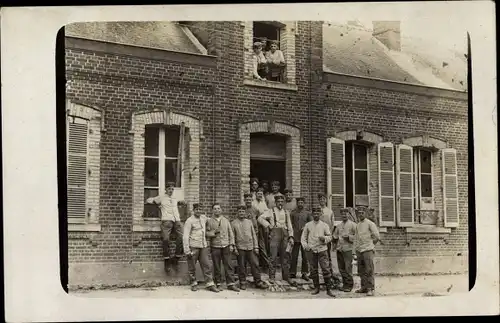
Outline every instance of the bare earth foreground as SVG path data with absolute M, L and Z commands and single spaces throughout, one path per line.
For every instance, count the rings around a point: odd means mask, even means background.
M 225 290 L 219 293 L 214 293 L 201 289 L 196 292 L 190 291 L 189 286 L 159 286 L 161 287 L 148 288 L 144 287 L 136 288 L 107 289 L 97 290 L 78 290 L 69 292 L 73 295 L 85 297 L 108 298 L 222 298 L 309 298 L 328 297 L 324 291 L 315 296 L 310 295 L 310 291 L 296 291 L 276 292 L 264 291 L 251 288 L 244 291 L 236 292 Z M 468 291 L 468 275 L 434 275 L 432 276 L 401 276 L 397 277 L 387 276 L 380 276 L 376 277 L 376 289 L 375 296 L 392 296 L 397 295 L 420 296 L 443 296 L 451 293 L 464 292 Z M 364 294 L 346 293 L 339 291 L 335 291 L 337 298 L 360 297 L 366 297 Z M 359 277 L 355 277 L 355 289 L 359 287 Z

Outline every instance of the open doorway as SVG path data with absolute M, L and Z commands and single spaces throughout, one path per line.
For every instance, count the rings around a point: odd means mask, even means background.
M 286 144 L 287 138 L 286 136 L 263 133 L 256 133 L 251 134 L 250 157 L 250 177 L 256 177 L 261 181 L 266 180 L 270 183 L 275 180 L 279 181 L 281 185 L 281 193 L 287 186 L 286 177 Z

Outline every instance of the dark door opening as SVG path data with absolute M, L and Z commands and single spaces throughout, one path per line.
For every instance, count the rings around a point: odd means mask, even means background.
M 286 161 L 274 160 L 268 160 L 250 159 L 250 170 L 251 178 L 255 177 L 259 179 L 260 183 L 261 181 L 266 180 L 270 183 L 275 180 L 279 181 L 281 185 L 281 194 L 286 187 Z
M 258 178 L 260 182 L 267 180 L 270 185 L 272 181 L 276 180 L 280 182 L 281 193 L 287 187 L 286 178 L 286 147 L 287 137 L 275 134 L 261 133 L 251 133 L 250 162 L 250 176 Z

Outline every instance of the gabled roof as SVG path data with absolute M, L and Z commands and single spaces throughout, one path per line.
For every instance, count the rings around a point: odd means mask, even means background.
M 436 50 L 436 44 L 428 44 L 418 39 L 406 38 L 402 40 L 401 51 L 390 50 L 372 35 L 372 31 L 362 26 L 347 25 L 323 24 L 324 71 L 370 78 L 374 78 L 440 88 L 464 91 L 467 89 L 467 62 L 464 54 L 453 50 Z
M 202 50 L 199 49 L 187 34 L 184 28 L 173 22 L 158 22 L 129 21 L 125 22 L 95 22 L 73 23 L 66 26 L 65 31 L 66 36 L 117 43 L 136 46 L 197 54 L 203 54 Z

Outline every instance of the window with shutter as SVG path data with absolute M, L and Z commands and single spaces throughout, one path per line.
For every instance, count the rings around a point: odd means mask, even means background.
M 344 140 L 333 138 L 329 138 L 327 141 L 327 161 L 328 165 L 327 170 L 327 181 L 329 200 L 329 206 L 337 216 L 340 214 L 340 209 L 345 207 L 345 159 L 344 148 L 345 144 Z
M 379 202 L 380 226 L 395 226 L 395 192 L 394 169 L 394 147 L 392 143 L 387 142 L 378 144 L 379 188 Z
M 456 150 L 451 148 L 442 149 L 443 184 L 443 188 L 444 196 L 443 200 L 444 222 L 445 227 L 459 227 L 459 216 L 458 193 L 458 182 L 457 169 Z
M 413 149 L 409 146 L 401 144 L 396 146 L 396 197 L 397 199 L 396 210 L 398 226 L 403 227 L 408 227 L 413 226 L 414 220 L 414 207 L 413 184 Z
M 68 172 L 67 180 L 68 206 L 68 217 L 73 218 L 86 218 L 86 205 L 87 177 L 88 140 L 89 126 L 87 120 L 75 117 L 69 117 L 68 124 L 68 140 L 67 144 Z

